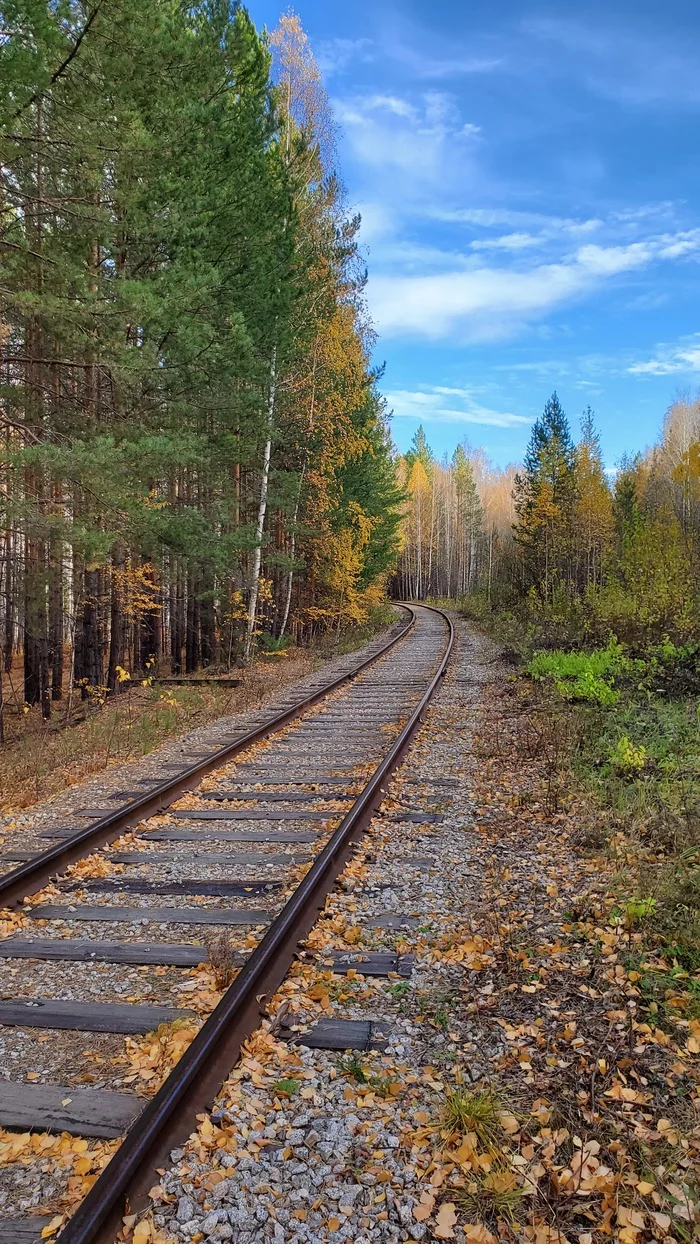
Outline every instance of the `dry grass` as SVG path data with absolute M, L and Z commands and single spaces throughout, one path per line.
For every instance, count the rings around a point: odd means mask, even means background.
M 502 1169 L 495 1169 L 485 1175 L 480 1175 L 468 1184 L 466 1188 L 457 1190 L 455 1195 L 459 1205 L 471 1221 L 493 1224 L 500 1221 L 512 1224 L 524 1196 L 524 1192 L 513 1173 L 504 1166 Z
M 206 942 L 209 966 L 212 968 L 215 988 L 219 990 L 225 990 L 233 983 L 240 966 L 240 953 L 235 945 L 234 937 L 230 931 L 224 929 L 217 934 L 212 935 Z
M 310 673 L 319 663 L 314 653 L 295 649 L 281 660 L 262 660 L 243 673 L 243 685 L 233 688 L 214 684 L 170 687 L 131 687 L 118 697 L 88 708 L 81 720 L 66 722 L 65 707 L 59 703 L 50 723 L 42 722 L 39 709 L 6 715 L 6 741 L 0 750 L 0 812 L 9 813 L 29 807 L 113 765 L 139 759 L 169 740 L 225 715 L 251 709 L 284 686 Z
M 373 634 L 397 620 L 389 610 L 379 611 L 372 622 L 333 641 L 326 639 L 314 649 L 289 648 L 282 654 L 262 654 L 250 669 L 233 671 L 243 684 L 234 688 L 214 684 L 133 687 L 101 706 L 73 704 L 74 716 L 67 721 L 65 700 L 55 705 L 51 722 L 43 722 L 38 708 L 25 712 L 21 697 L 21 658 L 17 659 L 10 675 L 3 675 L 5 742 L 0 748 L 0 815 L 20 811 L 117 764 L 140 759 L 168 741 L 223 716 L 253 709 L 279 690 L 313 672 L 324 661 L 354 650 L 371 640 Z

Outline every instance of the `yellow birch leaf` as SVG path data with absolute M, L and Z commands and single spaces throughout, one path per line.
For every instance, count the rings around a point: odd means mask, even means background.
M 417 1221 L 422 1222 L 426 1220 L 432 1212 L 435 1202 L 435 1193 L 423 1190 L 420 1197 L 420 1202 L 413 1210 L 413 1216 Z
M 41 1238 L 46 1239 L 53 1235 L 64 1222 L 64 1215 L 57 1215 L 49 1223 L 45 1225 L 41 1231 Z
M 499 1115 L 499 1120 L 502 1127 L 507 1134 L 512 1135 L 516 1133 L 519 1129 L 519 1124 L 517 1119 L 513 1115 L 506 1112 L 501 1112 Z
M 440 1239 L 450 1239 L 454 1238 L 454 1232 L 453 1228 L 457 1221 L 457 1217 L 454 1203 L 448 1202 L 441 1205 L 436 1218 L 436 1225 L 434 1231 L 435 1236 Z

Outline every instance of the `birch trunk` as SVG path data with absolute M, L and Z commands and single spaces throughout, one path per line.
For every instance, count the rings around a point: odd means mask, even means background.
M 283 618 L 279 631 L 280 638 L 284 635 L 288 621 L 291 603 L 294 571 L 293 566 L 296 544 L 296 529 L 305 475 L 308 463 L 308 440 L 300 477 L 293 517 L 290 545 L 290 556 L 291 562 L 288 574 L 286 595 Z M 309 439 L 314 426 L 316 386 L 317 352 L 317 347 L 315 343 L 314 350 L 312 372 L 312 388 L 308 429 Z
M 248 606 L 248 612 L 244 653 L 244 661 L 247 665 L 250 659 L 255 624 L 259 586 L 259 580 L 262 557 L 262 545 L 268 492 L 272 437 L 277 384 L 276 347 L 273 347 L 270 368 L 270 380 L 266 420 L 267 426 L 267 433 L 263 457 L 261 484 L 252 572 Z

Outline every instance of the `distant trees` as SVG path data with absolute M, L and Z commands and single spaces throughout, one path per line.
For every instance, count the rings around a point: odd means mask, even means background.
M 682 638 L 700 627 L 700 400 L 680 399 L 668 410 L 659 444 L 645 454 L 622 460 L 611 485 L 605 470 L 593 413 L 589 408 L 582 414 L 580 439 L 574 444 L 567 419 L 555 392 L 535 421 L 522 468 L 500 472 L 487 465 L 480 451 L 459 445 L 451 462 L 436 463 L 421 428 L 401 464 L 407 494 L 397 588 L 407 595 L 458 597 L 470 594 L 486 596 L 491 603 L 562 622 L 569 618 L 575 630 L 611 631 L 635 643 L 669 635 Z
M 512 545 L 512 471 L 502 473 L 492 468 L 480 450 L 475 450 L 465 442 L 457 447 L 451 461 L 436 462 L 422 426 L 416 432 L 410 449 L 399 461 L 400 476 L 406 495 L 403 508 L 402 541 L 395 581 L 395 589 L 408 597 L 423 598 L 429 596 L 456 597 L 472 590 L 485 581 L 487 586 L 498 572 L 500 555 Z
M 89 9 L 79 0 L 53 5 L 19 0 L 7 10 L 0 50 L 0 249 L 3 267 L 0 339 L 0 635 L 7 670 L 18 647 L 23 650 L 25 699 L 49 714 L 52 702 L 74 687 L 119 689 L 119 669 L 141 670 L 164 657 L 176 671 L 248 656 L 259 632 L 305 640 L 319 630 L 344 624 L 348 599 L 360 618 L 392 561 L 399 498 L 382 407 L 369 361 L 372 336 L 363 299 L 364 274 L 357 247 L 358 220 L 347 213 L 334 161 L 332 117 L 299 20 L 287 15 L 269 42 L 259 36 L 244 7 L 219 0 L 189 5 L 111 0 Z
M 584 593 L 590 588 L 602 585 L 606 558 L 611 545 L 613 526 L 613 511 L 612 498 L 603 463 L 599 434 L 595 427 L 593 413 L 589 406 L 581 418 L 581 437 L 575 448 L 574 468 L 576 500 L 573 518 L 575 569 L 575 582 L 579 592 Z

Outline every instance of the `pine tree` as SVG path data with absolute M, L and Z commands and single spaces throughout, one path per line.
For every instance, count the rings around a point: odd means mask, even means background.
M 575 453 L 576 491 L 575 529 L 578 590 L 583 592 L 602 583 L 604 562 L 612 535 L 612 498 L 605 474 L 599 435 L 595 427 L 593 412 L 589 406 L 581 418 L 581 437 Z
M 412 467 L 415 462 L 419 461 L 427 474 L 429 474 L 434 460 L 434 455 L 428 444 L 426 434 L 423 425 L 420 424 L 412 439 L 410 447 L 405 456 L 409 467 Z
M 571 584 L 573 572 L 573 523 L 576 500 L 575 456 L 568 423 L 555 391 L 546 404 L 543 413 L 534 424 L 524 463 L 524 471 L 515 478 L 515 504 L 517 520 L 513 535 L 521 549 L 525 586 L 534 588 L 549 600 L 557 586 Z
M 271 77 L 271 54 L 242 5 L 216 0 L 184 6 L 165 1 L 112 0 L 87 12 L 76 0 L 51 6 L 16 0 L 3 8 L 4 36 L 0 44 L 0 118 L 4 141 L 2 216 L 4 315 L 0 336 L 0 417 L 4 440 L 0 558 L 3 661 L 8 666 L 18 645 L 24 650 L 26 699 L 47 713 L 69 677 L 88 695 L 119 690 L 119 669 L 169 658 L 175 670 L 234 658 L 251 649 L 257 627 L 290 629 L 305 638 L 343 612 L 317 568 L 323 544 L 332 539 L 348 544 L 356 612 L 375 568 L 379 579 L 391 555 L 396 503 L 394 474 L 369 361 L 372 340 L 362 296 L 364 275 L 357 244 L 358 220 L 347 212 L 332 155 L 332 119 L 298 19 L 286 19 L 296 84 L 292 127 Z

